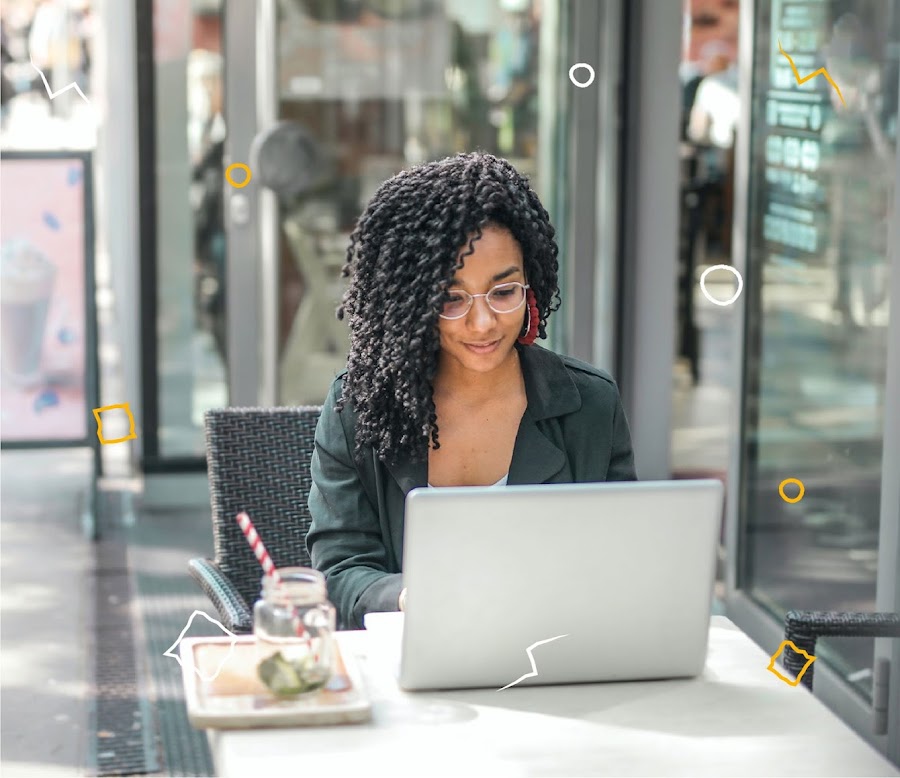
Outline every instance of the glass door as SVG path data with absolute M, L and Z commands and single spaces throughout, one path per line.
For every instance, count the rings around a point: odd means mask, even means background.
M 898 387 L 887 383 L 889 356 L 900 347 L 890 282 L 891 255 L 896 275 L 897 247 L 891 245 L 897 186 L 898 85 L 900 81 L 900 3 L 877 0 L 766 0 L 755 4 L 749 176 L 749 197 L 745 292 L 747 309 L 742 427 L 737 586 L 773 622 L 781 622 L 789 609 L 873 612 L 891 601 L 897 573 L 897 499 L 883 505 L 884 486 L 897 483 L 896 439 L 900 431 L 887 423 Z M 872 703 L 876 641 L 863 638 L 828 638 L 817 645 L 819 667 L 827 666 L 866 710 Z M 824 67 L 828 74 L 799 83 L 804 76 Z
M 407 166 L 478 148 L 504 157 L 529 176 L 556 223 L 562 224 L 563 214 L 554 211 L 559 177 L 550 177 L 559 122 L 558 91 L 566 85 L 565 78 L 540 79 L 540 67 L 559 58 L 559 4 L 525 0 L 261 0 L 253 19 L 242 0 L 228 3 L 228 25 L 234 17 L 257 26 L 255 104 L 247 107 L 247 92 L 242 93 L 246 114 L 256 109 L 251 137 L 248 117 L 233 117 L 229 124 L 230 161 L 256 160 L 257 194 L 247 194 L 251 213 L 244 223 L 232 225 L 235 235 L 255 226 L 258 244 L 245 249 L 258 252 L 257 278 L 241 285 L 246 301 L 242 312 L 231 299 L 235 343 L 243 338 L 243 348 L 228 355 L 234 371 L 256 366 L 257 383 L 233 394 L 233 404 L 246 404 L 255 389 L 257 404 L 321 404 L 335 374 L 344 369 L 349 345 L 347 325 L 334 317 L 344 286 L 340 273 L 354 222 L 381 183 Z M 244 237 L 229 241 L 229 267 L 242 274 L 245 260 L 234 254 Z M 241 52 L 233 61 L 235 85 L 246 86 L 246 77 L 236 70 L 249 55 Z
M 153 472 L 204 468 L 203 416 L 207 409 L 228 405 L 226 321 L 226 238 L 222 211 L 226 185 L 223 176 L 223 151 L 226 132 L 223 98 L 224 54 L 222 43 L 223 0 L 155 0 L 137 5 L 141 115 L 139 171 L 142 183 L 141 284 L 144 470 Z

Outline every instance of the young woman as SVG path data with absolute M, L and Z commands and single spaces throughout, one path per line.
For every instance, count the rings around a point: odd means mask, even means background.
M 471 152 L 398 173 L 379 188 L 352 232 L 344 276 L 353 276 L 337 317 L 349 316 L 351 347 L 346 371 L 334 380 L 317 427 L 309 506 L 313 521 L 307 540 L 313 566 L 325 574 L 330 595 L 344 628 L 361 628 L 365 612 L 399 610 L 405 598 L 401 571 L 405 495 L 415 487 L 590 482 L 636 480 L 628 425 L 614 380 L 601 369 L 532 344 L 536 336 L 545 337 L 548 315 L 559 308 L 557 248 L 548 215 L 525 178 L 507 162 L 487 154 Z

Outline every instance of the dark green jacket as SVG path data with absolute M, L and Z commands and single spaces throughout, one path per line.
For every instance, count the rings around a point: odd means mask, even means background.
M 336 605 L 343 628 L 361 628 L 365 612 L 398 611 L 398 597 L 403 587 L 401 569 L 403 551 L 405 498 L 412 488 L 427 486 L 427 462 L 386 466 L 369 447 L 361 468 L 351 457 L 355 432 L 355 415 L 348 402 L 342 414 L 333 410 L 340 393 L 345 372 L 337 376 L 330 389 L 315 433 L 315 449 L 311 463 L 312 484 L 308 503 L 312 521 L 307 543 L 313 567 L 325 573 L 330 600 Z M 603 370 L 534 345 L 518 346 L 528 404 L 518 429 L 507 484 L 569 483 L 636 480 L 630 433 L 615 381 Z

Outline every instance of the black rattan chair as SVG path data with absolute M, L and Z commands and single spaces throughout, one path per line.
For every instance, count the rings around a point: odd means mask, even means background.
M 205 416 L 208 469 L 211 499 L 215 560 L 196 558 L 189 562 L 189 572 L 214 604 L 225 627 L 238 634 L 252 632 L 252 604 L 259 597 L 262 569 L 236 521 L 236 515 L 243 510 L 249 514 L 276 567 L 311 565 L 305 541 L 311 520 L 306 501 L 311 487 L 310 462 L 314 447 L 314 433 L 322 407 L 267 408 L 228 408 L 209 411 Z
M 851 637 L 896 638 L 900 637 L 900 614 L 892 613 L 871 613 L 816 611 L 791 611 L 786 614 L 784 639 L 789 640 L 799 649 L 805 651 L 811 656 L 815 655 L 816 643 L 819 637 Z M 808 659 L 785 645 L 783 656 L 784 667 L 796 678 Z M 814 662 L 803 675 L 801 683 L 812 691 Z

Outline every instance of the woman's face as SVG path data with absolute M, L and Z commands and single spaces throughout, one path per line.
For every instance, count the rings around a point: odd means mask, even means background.
M 527 309 L 526 304 L 509 313 L 497 313 L 488 306 L 485 297 L 477 297 L 465 317 L 454 319 L 438 319 L 442 358 L 453 360 L 466 369 L 482 373 L 489 372 L 504 362 L 509 356 L 521 331 Z M 524 274 L 522 253 L 519 245 L 507 229 L 490 226 L 483 229 L 481 238 L 474 243 L 474 253 L 464 258 L 464 267 L 456 272 L 448 291 L 463 290 L 472 294 L 485 294 L 497 285 L 510 282 L 527 283 Z

